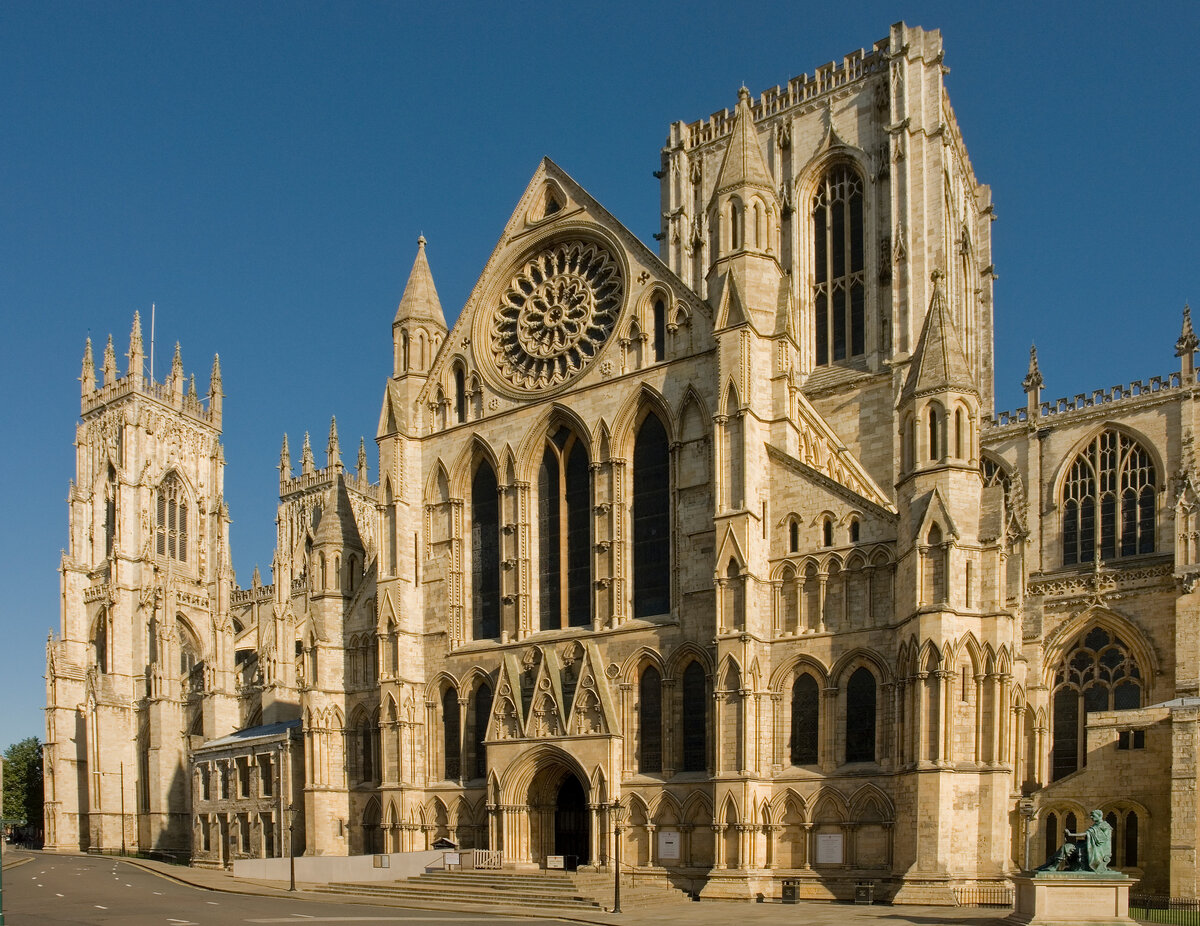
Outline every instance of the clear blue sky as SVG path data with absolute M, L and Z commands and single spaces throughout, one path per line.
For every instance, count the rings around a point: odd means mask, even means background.
M 1195 46 L 1200 10 L 1195 3 L 1118 4 L 688 3 L 63 3 L 8 0 L 0 15 L 0 308 L 7 330 L 3 359 L 0 629 L 0 746 L 42 731 L 46 632 L 59 627 L 58 551 L 64 546 L 83 340 L 113 334 L 123 354 L 133 311 L 158 303 L 158 375 L 180 340 L 186 369 L 205 387 L 213 353 L 220 352 L 224 371 L 226 482 L 238 579 L 271 561 L 280 436 L 288 431 L 294 453 L 308 428 L 321 461 L 330 414 L 337 414 L 344 452 L 352 460 L 359 435 L 373 438 L 390 354 L 390 324 L 421 232 L 429 239 L 428 255 L 448 318 L 452 322 L 541 156 L 550 155 L 648 244 L 657 229 L 659 154 L 669 123 L 733 106 L 743 81 L 755 93 L 885 36 L 894 20 L 943 30 L 950 94 L 978 177 L 993 189 L 998 408 L 1018 406 L 1030 340 L 1038 341 L 1047 399 L 1171 371 L 1183 303 L 1196 289 L 1200 91 Z

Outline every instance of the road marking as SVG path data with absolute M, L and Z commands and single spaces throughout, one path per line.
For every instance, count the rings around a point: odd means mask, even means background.
M 153 894 L 158 896 L 162 896 L 162 892 L 155 891 Z
M 206 902 L 210 905 L 219 905 L 219 903 L 217 902 L 211 901 Z
M 305 916 L 305 920 L 298 920 L 292 917 L 284 918 L 266 918 L 248 919 L 243 922 L 257 924 L 295 924 L 299 922 L 313 923 L 391 923 L 410 922 L 415 919 L 421 918 L 424 914 L 417 914 L 409 916 L 336 916 L 318 917 L 293 913 L 293 917 Z M 478 916 L 471 917 L 445 918 L 438 917 L 437 923 L 466 922 L 491 922 Z
M 105 906 L 99 905 L 94 905 L 97 909 L 105 910 L 109 909 Z
M 56 897 L 62 898 L 64 895 L 60 893 L 56 893 Z

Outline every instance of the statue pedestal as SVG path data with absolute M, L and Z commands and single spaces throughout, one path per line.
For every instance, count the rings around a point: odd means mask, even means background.
M 1015 912 L 1004 922 L 1018 926 L 1135 926 L 1136 921 L 1128 916 L 1130 887 L 1138 882 L 1118 872 L 1061 871 L 1028 873 L 1014 876 L 1015 892 Z

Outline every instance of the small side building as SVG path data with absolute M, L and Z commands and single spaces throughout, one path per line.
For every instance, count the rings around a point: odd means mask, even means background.
M 208 742 L 192 752 L 190 762 L 194 814 L 192 863 L 199 867 L 229 867 L 234 859 L 286 857 L 289 853 L 289 838 L 292 852 L 303 855 L 305 840 L 303 807 L 295 805 L 296 796 L 303 794 L 304 771 L 300 719 L 247 728 Z

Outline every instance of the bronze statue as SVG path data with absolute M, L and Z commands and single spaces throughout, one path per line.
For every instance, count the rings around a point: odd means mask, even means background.
M 1100 810 L 1093 810 L 1090 815 L 1092 823 L 1085 833 L 1073 833 L 1068 830 L 1065 834 L 1067 841 L 1036 871 L 1088 871 L 1100 873 L 1109 871 L 1108 864 L 1112 856 L 1112 828 L 1104 819 Z M 1081 838 L 1083 842 L 1082 847 L 1074 841 Z

